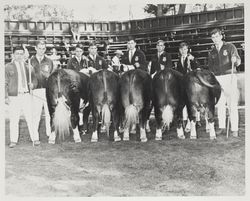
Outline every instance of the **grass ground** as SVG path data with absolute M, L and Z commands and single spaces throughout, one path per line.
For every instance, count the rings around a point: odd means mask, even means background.
M 8 120 L 6 120 L 6 150 L 5 189 L 6 195 L 25 196 L 33 196 L 37 197 L 44 196 L 180 196 L 199 195 L 203 196 L 222 195 L 245 195 L 245 113 L 244 109 L 240 109 L 240 123 L 239 138 L 230 137 L 227 139 L 225 135 L 219 135 L 215 141 L 210 141 L 208 135 L 205 131 L 204 127 L 198 129 L 198 140 L 192 140 L 188 139 L 182 140 L 176 139 L 176 133 L 173 128 L 169 132 L 165 132 L 162 141 L 157 141 L 153 140 L 155 131 L 155 121 L 151 121 L 152 133 L 148 134 L 149 141 L 145 143 L 138 142 L 138 135 L 131 136 L 131 141 L 127 142 L 112 142 L 104 135 L 100 135 L 100 141 L 96 143 L 90 143 L 91 134 L 87 134 L 82 137 L 83 143 L 76 144 L 70 139 L 61 144 L 51 145 L 47 143 L 47 138 L 44 132 L 44 119 L 40 125 L 40 133 L 41 145 L 38 147 L 32 147 L 32 143 L 30 142 L 25 121 L 20 121 L 20 137 L 18 146 L 13 149 L 8 148 L 9 137 Z

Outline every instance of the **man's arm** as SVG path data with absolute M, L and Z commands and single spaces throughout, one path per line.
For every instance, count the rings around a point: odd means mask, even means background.
M 241 59 L 238 53 L 237 49 L 234 44 L 231 44 L 231 62 L 233 62 L 235 67 L 239 66 L 241 63 Z

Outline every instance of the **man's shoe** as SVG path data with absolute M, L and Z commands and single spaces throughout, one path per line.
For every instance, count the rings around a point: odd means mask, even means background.
M 235 137 L 239 137 L 238 132 L 239 131 L 232 131 L 232 136 Z
M 18 143 L 12 142 L 9 144 L 9 148 L 14 148 L 17 144 Z
M 34 142 L 34 146 L 39 146 L 40 145 L 40 141 L 39 140 L 35 140 Z
M 226 131 L 226 129 L 220 128 L 216 131 L 217 136 L 218 135 L 221 135 L 225 133 Z

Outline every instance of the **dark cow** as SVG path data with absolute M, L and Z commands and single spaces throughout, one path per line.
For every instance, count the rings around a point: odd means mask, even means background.
M 92 110 L 93 120 L 93 124 L 94 130 L 92 135 L 91 142 L 98 142 L 98 131 L 99 121 L 101 120 L 103 125 L 105 125 L 107 133 L 109 137 L 109 128 L 112 120 L 113 125 L 115 130 L 114 133 L 114 141 L 119 141 L 122 139 L 118 136 L 119 118 L 118 110 L 119 104 L 119 88 L 118 84 L 119 76 L 115 73 L 105 69 L 92 74 L 90 80 L 90 103 Z
M 147 140 L 145 128 L 148 115 L 150 109 L 151 93 L 151 78 L 149 74 L 145 71 L 138 69 L 132 70 L 126 72 L 121 76 L 120 81 L 120 86 L 121 110 L 121 116 L 123 120 L 124 131 L 123 140 L 128 142 L 129 138 L 129 131 L 132 125 L 139 123 L 140 129 L 140 138 L 142 142 L 146 142 Z
M 46 93 L 47 101 L 51 118 L 51 130 L 52 132 L 48 142 L 54 144 L 57 136 L 59 141 L 64 141 L 65 135 L 69 135 L 71 126 L 73 129 L 73 137 L 76 142 L 81 142 L 79 131 L 79 113 L 80 99 L 83 99 L 85 106 L 88 104 L 88 100 L 89 92 L 88 93 L 89 85 L 89 77 L 85 74 L 68 69 L 61 69 L 57 70 L 50 75 L 48 79 L 48 84 L 46 89 Z M 86 126 L 88 120 L 88 116 L 84 114 L 83 121 Z
M 221 87 L 219 83 L 215 77 L 213 73 L 205 69 L 200 70 L 195 70 L 188 73 L 185 77 L 185 83 L 187 98 L 187 109 L 189 118 L 191 122 L 191 130 L 190 139 L 196 139 L 197 137 L 195 123 L 196 125 L 196 111 L 200 111 L 201 109 L 205 110 L 209 123 L 209 127 L 210 139 L 216 139 L 216 136 L 214 128 L 214 124 L 215 106 L 219 99 L 221 94 Z
M 177 121 L 177 134 L 178 138 L 184 139 L 185 138 L 182 126 L 182 112 L 185 105 L 185 91 L 183 83 L 183 75 L 180 73 L 172 69 L 167 69 L 160 71 L 154 76 L 153 81 L 153 98 L 152 102 L 154 107 L 156 122 L 157 124 L 155 140 L 162 140 L 162 131 L 168 128 L 176 115 Z

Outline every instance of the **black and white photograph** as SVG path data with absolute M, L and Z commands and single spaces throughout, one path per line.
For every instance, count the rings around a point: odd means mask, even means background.
M 15 1 L 7 0 L 2 4 L 3 42 L 2 64 L 3 124 L 3 188 L 4 198 L 47 197 L 127 197 L 153 197 L 176 198 L 196 196 L 207 197 L 245 199 L 247 194 L 246 165 L 246 130 L 245 63 L 245 39 L 247 6 L 244 2 L 240 3 L 216 2 L 198 3 L 190 1 L 175 4 L 171 1 L 145 1 L 139 0 L 117 1 L 113 0 L 95 1 L 80 0 L 62 1 Z

